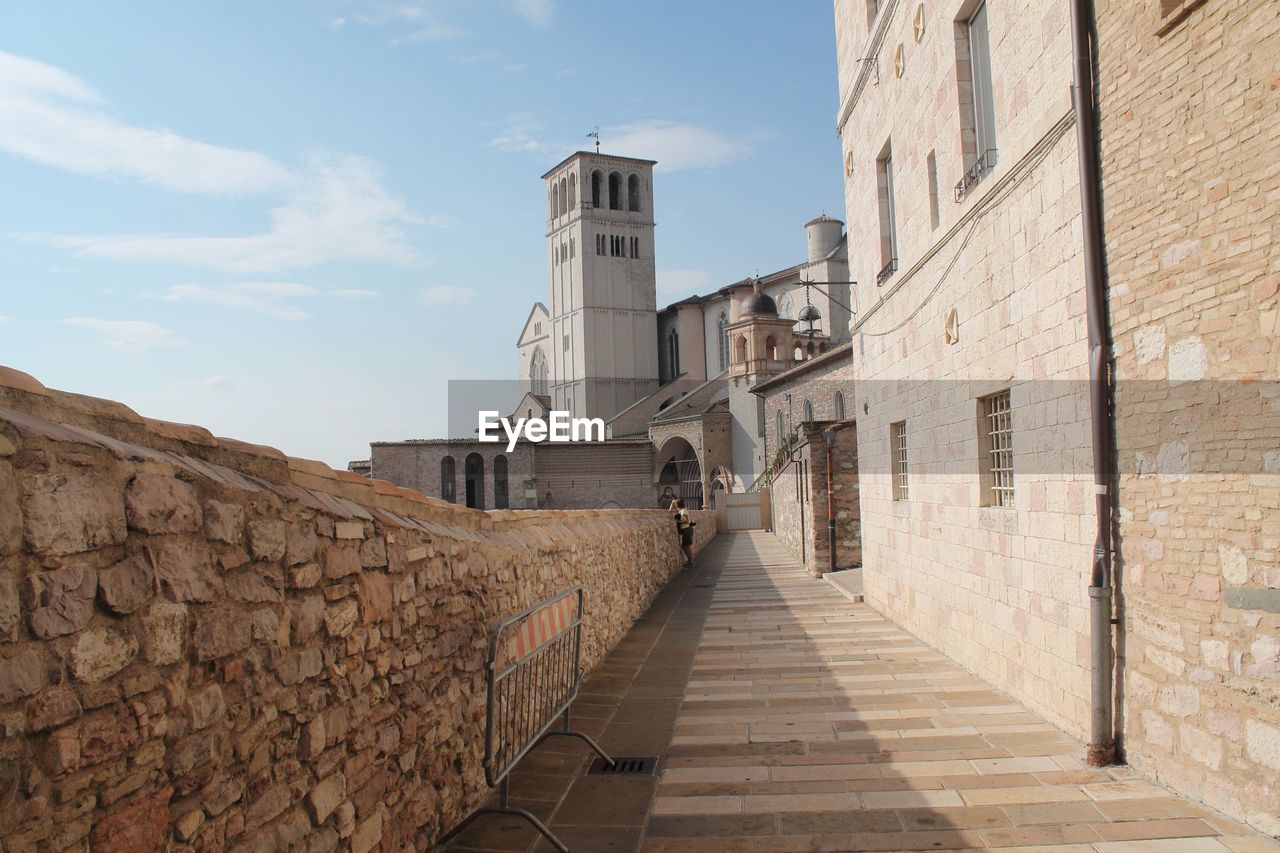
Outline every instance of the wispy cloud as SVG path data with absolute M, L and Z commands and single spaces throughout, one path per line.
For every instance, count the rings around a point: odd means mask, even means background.
M 410 243 L 403 226 L 425 222 L 383 186 L 379 166 L 367 158 L 350 155 L 316 155 L 294 193 L 270 212 L 270 227 L 261 233 L 244 236 L 184 236 L 153 234 L 113 236 L 66 235 L 52 239 L 53 243 L 75 249 L 79 254 L 101 258 L 211 267 L 237 273 L 271 273 L 343 260 L 368 260 L 408 266 L 424 260 Z
M 477 293 L 473 289 L 461 286 L 451 285 L 436 285 L 425 288 L 422 292 L 421 298 L 424 303 L 431 305 L 458 304 L 464 304 L 471 301 Z
M 382 294 L 378 291 L 363 289 L 338 289 L 333 291 L 334 296 L 341 299 L 358 300 L 371 299 L 380 297 Z
M 506 5 L 512 12 L 534 27 L 545 28 L 551 25 L 554 15 L 554 3 L 550 0 L 507 0 Z
M 649 120 L 600 129 L 602 148 L 606 153 L 657 160 L 655 170 L 669 172 L 714 168 L 733 162 L 749 155 L 752 149 L 751 140 L 733 138 L 719 131 L 696 124 L 666 120 Z M 549 138 L 543 134 L 541 123 L 527 115 L 518 114 L 510 117 L 501 131 L 489 141 L 490 146 L 504 152 L 531 153 L 556 159 L 586 147 L 586 140 L 568 140 Z
M 662 120 L 652 120 L 601 129 L 603 143 L 611 153 L 657 160 L 656 171 L 675 171 L 704 169 L 722 166 L 747 156 L 752 148 L 747 140 L 734 139 L 712 129 L 693 124 Z
M 468 29 L 457 21 L 463 18 L 467 26 L 482 29 L 486 22 L 476 18 L 489 15 L 493 3 L 444 3 L 439 0 L 399 0 L 395 2 L 377 1 L 363 3 L 363 10 L 350 16 L 331 19 L 329 27 L 340 28 L 353 20 L 387 35 L 389 45 L 438 42 L 460 39 L 470 34 Z M 555 0 L 497 0 L 498 7 L 532 26 L 542 30 L 552 25 L 555 13 Z
M 668 298 L 679 299 L 705 292 L 709 289 L 710 277 L 705 271 L 694 269 L 657 269 L 656 274 L 656 287 L 658 294 Z
M 367 10 L 354 16 L 358 23 L 394 34 L 389 36 L 388 43 L 393 46 L 423 42 L 445 41 L 459 38 L 465 35 L 465 31 L 458 27 L 445 21 L 432 4 L 421 2 L 405 2 L 393 3 L 377 2 Z
M 258 152 L 213 145 L 189 139 L 167 130 L 130 126 L 109 115 L 104 99 L 84 81 L 56 67 L 0 51 L 0 149 L 58 169 L 105 178 L 131 178 L 182 192 L 237 195 L 282 189 L 293 179 L 288 170 Z
M 74 317 L 64 319 L 63 323 L 97 332 L 101 337 L 103 342 L 108 348 L 116 351 L 137 353 L 156 348 L 180 346 L 187 343 L 163 327 L 149 321 L 135 320 L 113 320 Z
M 410 265 L 423 260 L 411 244 L 404 227 L 426 223 L 385 187 L 380 165 L 365 157 L 322 152 L 312 154 L 297 168 L 289 168 L 260 153 L 208 144 L 163 131 L 129 125 L 107 114 L 105 101 L 84 81 L 54 66 L 0 52 L 0 149 L 49 166 L 94 177 L 135 179 L 176 191 L 214 195 L 260 195 L 275 200 L 265 232 L 243 236 L 184 236 L 168 234 L 64 235 L 44 239 L 88 256 L 212 267 L 239 273 L 259 273 L 311 266 L 333 260 L 365 260 Z
M 310 286 L 286 282 L 243 282 L 216 286 L 209 286 L 197 283 L 186 283 L 175 285 L 157 298 L 173 302 L 191 302 L 214 305 L 259 313 L 285 320 L 299 320 L 308 318 L 310 313 L 293 303 L 297 300 L 313 296 L 317 291 Z
M 518 114 L 510 116 L 504 128 L 488 142 L 491 147 L 503 152 L 514 153 L 531 153 L 548 156 L 556 156 L 573 149 L 566 142 L 543 138 L 541 123 L 527 115 Z
M 2 323 L 6 322 L 10 319 L 8 316 L 4 315 L 0 315 L 0 323 Z

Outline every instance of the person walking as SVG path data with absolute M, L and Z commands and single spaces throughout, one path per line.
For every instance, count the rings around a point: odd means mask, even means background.
M 693 535 L 693 529 L 696 524 L 692 519 L 689 512 L 684 506 L 682 499 L 676 498 L 671 502 L 670 509 L 674 516 L 680 540 L 680 548 L 686 559 L 685 567 L 691 566 L 695 563 L 692 551 Z

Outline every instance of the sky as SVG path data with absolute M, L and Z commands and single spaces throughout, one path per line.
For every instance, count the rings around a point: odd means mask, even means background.
M 146 416 L 187 423 L 339 467 L 369 454 L 368 442 L 443 436 L 448 380 L 516 378 L 516 339 L 533 301 L 547 301 L 544 172 L 569 154 L 594 144 L 585 135 L 598 126 L 603 152 L 657 160 L 654 194 L 659 305 L 804 261 L 806 220 L 843 211 L 832 5 L 826 0 L 726 0 L 619 2 L 555 0 L 327 0 L 217 3 L 55 2 L 0 0 L 0 364 L 30 373 L 49 387 L 120 401 Z

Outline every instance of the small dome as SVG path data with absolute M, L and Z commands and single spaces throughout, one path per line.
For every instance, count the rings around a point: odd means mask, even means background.
M 811 304 L 806 304 L 800 311 L 797 318 L 799 322 L 816 321 L 821 320 L 821 315 L 818 309 Z
M 754 284 L 753 293 L 746 297 L 742 304 L 741 308 L 743 315 L 764 315 L 777 317 L 778 312 L 777 305 L 773 298 L 763 292 L 757 280 Z

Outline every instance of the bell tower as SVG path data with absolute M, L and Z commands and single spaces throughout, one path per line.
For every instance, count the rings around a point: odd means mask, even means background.
M 575 417 L 600 417 L 606 420 L 658 388 L 658 357 L 652 173 L 655 161 L 578 151 L 543 175 L 547 191 L 548 276 L 550 293 L 550 392 L 553 409 L 570 411 Z

